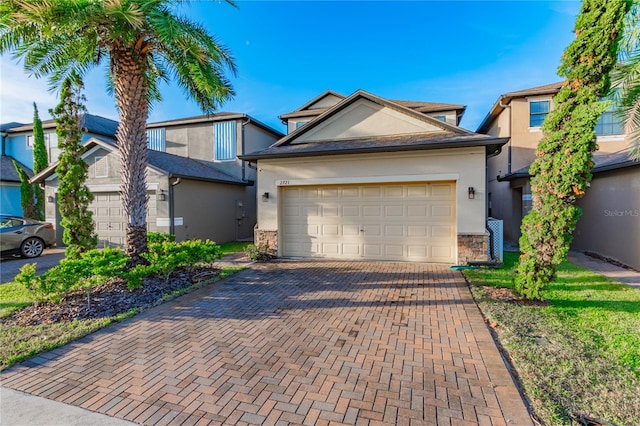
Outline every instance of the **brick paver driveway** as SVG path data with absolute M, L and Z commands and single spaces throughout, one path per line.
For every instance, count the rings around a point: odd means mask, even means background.
M 405 263 L 283 261 L 254 266 L 222 282 L 143 313 L 137 317 L 16 366 L 0 375 L 4 386 L 144 424 L 331 424 L 531 424 L 528 414 L 461 275 L 438 265 Z

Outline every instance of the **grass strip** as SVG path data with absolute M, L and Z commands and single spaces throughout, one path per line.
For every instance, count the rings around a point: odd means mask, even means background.
M 512 269 L 518 258 L 518 253 L 505 253 L 505 266 L 500 269 L 464 270 L 475 299 L 511 360 L 536 415 L 545 423 L 555 425 L 586 424 L 587 419 L 614 424 L 640 424 L 640 317 L 640 291 L 566 262 L 559 266 L 557 279 L 544 290 L 543 295 L 548 304 L 534 305 L 509 301 L 496 300 L 489 297 L 483 286 L 512 288 Z

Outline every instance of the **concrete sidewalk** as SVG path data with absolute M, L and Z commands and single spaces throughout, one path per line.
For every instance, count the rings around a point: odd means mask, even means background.
M 616 266 L 610 263 L 584 254 L 579 252 L 570 252 L 567 259 L 572 263 L 612 279 L 631 286 L 637 289 L 640 289 L 640 272 L 635 271 Z
M 115 426 L 136 425 L 130 422 L 87 410 L 82 408 L 6 388 L 0 388 L 0 424 L 4 426 L 84 426 Z

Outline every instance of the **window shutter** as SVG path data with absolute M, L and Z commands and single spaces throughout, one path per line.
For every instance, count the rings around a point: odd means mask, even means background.
M 235 160 L 236 156 L 236 121 L 233 121 L 214 122 L 214 160 L 223 161 Z
M 166 152 L 166 133 L 165 128 L 160 128 L 156 129 L 147 129 L 147 141 L 149 149 L 157 151 Z

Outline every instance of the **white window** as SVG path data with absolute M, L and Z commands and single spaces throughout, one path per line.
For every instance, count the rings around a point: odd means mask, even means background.
M 309 122 L 307 121 L 299 121 L 295 123 L 295 129 L 297 129 L 307 124 Z
M 32 135 L 28 135 L 26 140 L 27 148 L 29 149 L 33 149 L 34 143 L 34 136 Z
M 101 178 L 108 177 L 108 162 L 106 156 L 96 156 L 94 159 L 94 176 L 97 178 Z
M 446 122 L 447 120 L 446 116 L 442 115 L 437 115 L 433 116 L 433 117 L 441 121 Z
M 45 133 L 45 145 L 47 148 L 48 161 L 50 164 L 54 162 L 58 159 L 60 153 L 60 149 L 58 147 L 58 138 L 57 133 L 53 132 Z
M 156 129 L 147 129 L 147 137 L 148 149 L 157 151 L 166 152 L 166 133 L 165 128 L 160 128 Z
M 597 136 L 613 136 L 624 135 L 624 121 L 617 111 L 617 106 L 615 102 L 611 102 L 610 106 L 602 115 L 596 124 L 595 131 Z M 614 101 L 616 93 L 619 89 L 614 89 L 614 93 L 601 99 L 604 101 Z
M 544 121 L 549 112 L 550 102 L 549 100 L 538 100 L 534 101 L 529 101 L 530 113 L 530 120 L 529 127 L 540 127 Z
M 617 115 L 615 110 L 611 109 L 603 113 L 596 125 L 595 130 L 597 136 L 604 136 L 623 135 L 624 131 L 623 120 Z
M 234 121 L 214 122 L 214 160 L 219 161 L 231 161 L 236 159 L 236 122 Z

